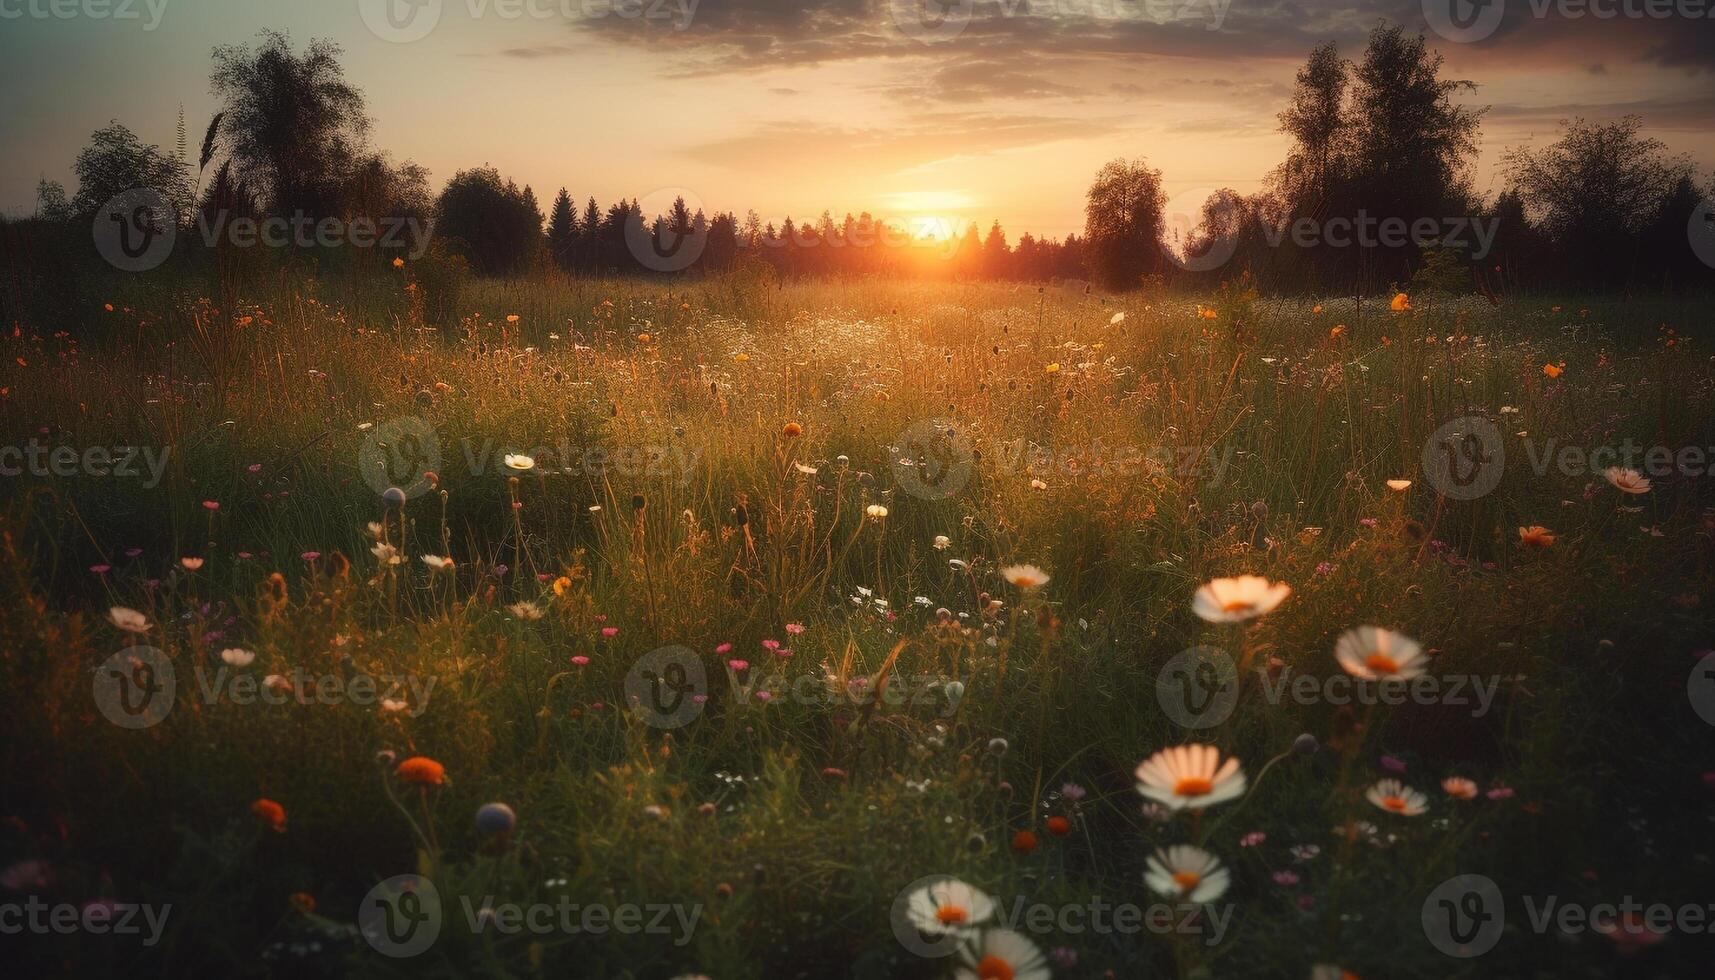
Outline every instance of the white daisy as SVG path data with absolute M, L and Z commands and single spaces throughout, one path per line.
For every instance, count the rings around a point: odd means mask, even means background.
M 124 631 L 134 633 L 145 633 L 151 628 L 146 617 L 143 613 L 126 607 L 114 606 L 110 608 L 109 618 L 114 626 Z
M 1230 873 L 1213 854 L 1191 845 L 1177 845 L 1163 850 L 1158 850 L 1148 859 L 1145 880 L 1151 889 L 1163 897 L 1196 903 L 1212 902 L 1226 892 L 1230 884 Z
M 1408 680 L 1424 674 L 1427 660 L 1419 643 L 1403 634 L 1382 628 L 1365 625 L 1348 631 L 1340 636 L 1333 653 L 1347 674 L 1366 680 Z
M 544 614 L 542 607 L 535 603 L 526 601 L 522 601 L 509 605 L 507 608 L 513 615 L 522 620 L 540 620 Z
M 913 924 L 926 936 L 966 933 L 970 928 L 988 920 L 996 909 L 991 898 L 971 885 L 957 879 L 946 879 L 926 886 L 913 893 L 908 900 L 907 913 Z
M 1028 590 L 1036 588 L 1047 583 L 1051 578 L 1037 566 L 1026 564 L 1006 566 L 999 571 L 1002 576 L 1009 584 L 1019 588 Z
M 1230 757 L 1221 763 L 1219 752 L 1214 746 L 1194 743 L 1161 750 L 1141 764 L 1136 771 L 1139 793 L 1176 810 L 1188 807 L 1200 809 L 1236 798 L 1244 792 L 1247 781 L 1238 759 Z
M 1397 779 L 1384 779 L 1379 781 L 1366 791 L 1366 798 L 1377 807 L 1386 811 L 1405 816 L 1416 816 L 1426 812 L 1428 802 L 1424 794 L 1406 786 Z
M 1051 974 L 1044 955 L 1028 938 L 1014 931 L 1005 929 L 990 929 L 983 932 L 979 940 L 960 949 L 961 964 L 954 972 L 955 980 L 1049 980 Z
M 240 648 L 227 648 L 222 651 L 220 655 L 222 661 L 227 665 L 238 668 L 248 667 L 255 659 L 256 653 Z
M 1291 587 L 1284 583 L 1272 583 L 1262 576 L 1245 575 L 1236 577 L 1214 579 L 1197 590 L 1193 600 L 1193 612 L 1208 622 L 1238 622 L 1258 617 L 1272 611 L 1292 592 Z
M 1620 467 L 1609 467 L 1602 472 L 1608 482 L 1623 493 L 1638 495 L 1649 492 L 1652 486 L 1651 481 L 1636 470 Z
M 503 458 L 504 465 L 511 470 L 518 472 L 527 472 L 535 468 L 535 461 L 532 457 L 522 454 L 506 454 Z

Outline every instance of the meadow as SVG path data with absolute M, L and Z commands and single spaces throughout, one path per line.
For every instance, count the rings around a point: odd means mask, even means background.
M 159 936 L 13 935 L 30 975 L 792 977 L 1693 976 L 1708 936 L 1644 913 L 1539 924 L 1542 905 L 1709 906 L 1715 680 L 1700 675 L 1715 599 L 1715 502 L 1701 468 L 1715 441 L 1706 305 L 1693 300 L 1443 295 L 1262 299 L 1235 283 L 1214 294 L 1105 294 L 1076 283 L 792 282 L 751 270 L 680 282 L 533 277 L 470 283 L 449 316 L 432 313 L 408 265 L 373 275 L 362 292 L 294 273 L 211 300 L 196 283 L 118 278 L 80 299 L 76 331 L 44 318 L 7 332 L 0 398 L 13 463 L 0 506 L 5 886 L 80 908 L 167 908 Z M 439 896 L 438 935 L 410 955 L 359 909 L 372 887 L 414 873 Z M 1434 910 L 1468 907 L 1442 884 L 1465 874 L 1490 880 L 1506 921 L 1437 944 Z M 124 476 L 89 449 L 137 459 Z

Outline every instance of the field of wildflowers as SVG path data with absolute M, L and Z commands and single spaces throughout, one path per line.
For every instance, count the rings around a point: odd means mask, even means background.
M 407 263 L 370 296 L 299 277 L 222 302 L 134 284 L 75 314 L 80 330 L 26 324 L 5 337 L 0 572 L 4 897 L 31 926 L 7 937 L 27 975 L 792 977 L 825 978 L 1695 976 L 1707 969 L 1715 744 L 1715 494 L 1715 372 L 1692 303 L 1425 297 L 1264 301 L 1247 294 L 1103 296 L 1080 286 L 864 282 L 792 285 L 745 273 L 679 285 L 553 278 L 471 285 L 456 330 L 429 326 Z

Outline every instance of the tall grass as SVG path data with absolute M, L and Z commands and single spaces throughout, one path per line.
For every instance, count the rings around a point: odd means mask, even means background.
M 11 441 L 167 450 L 161 484 L 89 476 L 9 479 L 0 556 L 8 815 L 0 856 L 51 860 L 63 894 L 173 903 L 172 929 L 158 948 L 40 938 L 31 962 L 80 972 L 668 976 L 936 976 L 947 964 L 911 957 L 890 932 L 889 906 L 910 881 L 950 872 L 1010 901 L 1149 903 L 1142 862 L 1189 827 L 1142 813 L 1131 771 L 1157 748 L 1212 736 L 1253 772 L 1308 731 L 1325 751 L 1286 758 L 1205 844 L 1235 868 L 1233 932 L 1218 945 L 1163 935 L 1037 935 L 1078 955 L 1069 975 L 1299 975 L 1332 961 L 1365 976 L 1598 975 L 1632 959 L 1592 933 L 1565 942 L 1519 930 L 1481 961 L 1447 960 L 1423 939 L 1419 907 L 1439 880 L 1478 869 L 1516 894 L 1698 901 L 1706 839 L 1708 732 L 1685 700 L 1685 677 L 1710 625 L 1712 504 L 1705 480 L 1675 477 L 1625 500 L 1598 475 L 1532 471 L 1519 431 L 1540 444 L 1715 446 L 1709 356 L 1686 335 L 1695 306 L 1418 299 L 1407 313 L 1371 301 L 1267 302 L 1173 296 L 1107 297 L 1007 285 L 529 280 L 470 285 L 455 322 L 425 320 L 404 269 L 383 301 L 336 303 L 321 282 L 280 276 L 221 308 L 189 289 L 153 288 L 116 303 L 93 342 L 32 322 L 7 339 L 4 411 Z M 1157 703 L 1157 674 L 1180 650 L 1207 643 L 1295 673 L 1332 674 L 1334 638 L 1360 622 L 1401 629 L 1434 651 L 1438 672 L 1504 677 L 1492 713 L 1413 704 L 1373 712 L 1245 699 L 1231 722 L 1205 735 L 1178 728 Z M 704 909 L 685 946 L 649 936 L 472 937 L 459 913 L 424 959 L 390 962 L 352 935 L 357 898 L 383 877 L 427 871 L 448 900 L 679 903 Z M 404 714 L 358 705 L 204 703 L 187 682 L 235 645 L 258 653 L 247 674 L 409 675 L 434 686 Z M 91 672 L 128 640 L 102 618 L 111 604 L 143 610 L 180 677 L 180 701 L 165 723 L 139 732 L 109 726 L 90 703 Z M 1502 426 L 1511 462 L 1496 492 L 1469 503 L 1439 497 L 1421 472 L 1423 444 L 1443 421 L 1476 413 Z M 689 726 L 661 733 L 625 711 L 624 680 L 639 656 L 671 644 L 697 651 L 713 690 Z M 403 416 L 432 426 L 442 456 L 432 491 L 393 507 L 361 475 L 365 438 Z M 1289 602 L 1248 628 L 1211 626 L 1190 614 L 1191 592 L 1209 578 L 1242 572 L 1292 583 Z M 922 431 L 971 449 L 969 481 L 943 500 L 910 493 Z M 1435 800 L 1426 818 L 1391 818 L 1362 800 L 1384 753 Z M 437 790 L 398 786 L 382 753 L 433 756 L 451 777 Z M 506 800 L 521 816 L 510 841 L 484 839 L 470 817 L 487 800 Z M 1435 786 L 1454 773 L 1512 797 L 1453 804 Z M 565 443 L 581 453 L 513 473 L 499 457 Z M 1040 565 L 1052 581 L 1023 594 L 997 573 L 1013 562 Z M 248 805 L 263 796 L 287 808 L 286 832 L 260 827 Z M 1668 964 L 1697 940 L 1678 935 L 1644 955 Z M 1516 527 L 1552 527 L 1552 548 L 1524 549 Z M 373 520 L 406 562 L 377 564 Z M 769 702 L 746 689 L 773 673 L 785 679 Z M 1374 838 L 1335 831 L 1357 819 L 1381 825 Z M 1068 837 L 1043 833 L 1048 815 L 1072 817 Z M 456 571 L 431 573 L 422 555 L 452 555 Z M 1018 854 L 1013 835 L 1029 828 L 1041 846 Z

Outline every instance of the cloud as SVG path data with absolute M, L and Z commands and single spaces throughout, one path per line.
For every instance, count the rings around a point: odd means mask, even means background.
M 907 172 L 950 160 L 1040 145 L 1063 140 L 1098 138 L 1119 131 L 1114 120 L 1073 119 L 1038 116 L 931 112 L 914 115 L 910 124 L 897 127 L 843 127 L 811 122 L 772 122 L 743 133 L 690 147 L 685 154 L 699 161 L 737 170 L 765 169 L 785 174 L 813 171 L 820 177 L 868 177 L 878 174 Z

